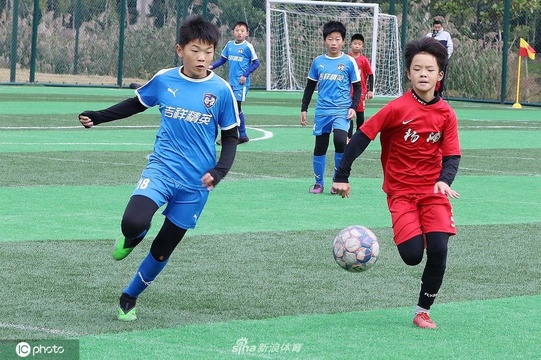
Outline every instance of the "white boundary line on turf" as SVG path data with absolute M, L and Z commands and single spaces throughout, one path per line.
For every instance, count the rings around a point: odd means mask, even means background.
M 255 138 L 251 138 L 250 141 L 255 141 L 266 140 L 271 138 L 275 135 L 272 132 L 264 130 L 265 129 L 250 127 L 246 127 L 255 131 L 261 132 L 263 135 L 260 137 Z
M 50 334 L 66 336 L 71 337 L 78 337 L 79 335 L 73 332 L 55 329 L 52 329 L 34 326 L 15 324 L 4 323 L 0 322 L 0 328 L 17 329 L 17 330 L 37 332 L 42 332 Z
M 459 130 L 462 129 L 526 129 L 540 129 L 539 127 L 527 126 L 529 127 L 512 125 L 506 126 L 507 125 L 497 126 L 498 125 L 490 126 L 480 126 L 466 125 L 464 126 L 459 126 Z
M 154 146 L 150 143 L 108 143 L 98 142 L 94 143 L 82 142 L 57 142 L 59 143 L 47 142 L 42 143 L 40 142 L 29 143 L 21 142 L 0 142 L 0 145 L 22 145 L 29 146 L 40 145 L 38 146 L 44 145 L 48 145 L 46 146 L 53 145 L 89 145 L 120 146 Z
M 82 126 L 0 126 L 0 130 L 59 130 L 82 129 Z M 539 127 L 531 126 L 503 125 L 482 126 L 472 125 L 461 125 L 460 129 L 523 129 L 540 129 Z M 113 126 L 108 126 L 100 127 L 100 129 L 157 129 L 160 127 L 156 125 L 135 125 Z M 280 125 L 277 124 L 273 125 L 265 125 L 266 128 L 301 128 L 301 125 Z M 251 129 L 263 131 L 262 129 L 251 127 L 246 127 Z
M 117 146 L 119 145 L 124 146 L 151 146 L 154 144 L 140 143 L 106 143 L 102 142 L 90 143 L 67 142 L 51 143 L 52 142 L 44 143 L 32 143 L 10 142 L 0 142 L 0 145 L 24 145 L 28 146 L 37 145 L 94 145 Z M 260 128 L 246 127 L 252 130 L 262 133 L 262 136 L 250 139 L 250 141 L 255 141 L 266 140 L 271 138 L 275 135 L 271 132 Z M 20 127 L 14 128 L 8 128 L 11 129 L 59 129 L 59 127 L 52 127 L 51 128 L 45 127 Z M 60 127 L 64 129 L 67 128 L 80 128 L 79 126 L 77 127 Z M 8 129 L 5 127 L 0 127 L 0 129 Z M 136 128 L 139 126 L 134 126 L 130 128 Z
M 78 129 L 85 130 L 80 124 L 75 126 L 0 126 L 0 130 L 51 130 L 74 129 Z M 129 129 L 155 129 L 159 128 L 159 125 L 106 125 L 108 126 L 98 127 L 101 129 L 120 129 L 124 128 Z M 265 125 L 265 127 L 270 128 L 301 127 L 301 125 L 277 125 Z M 247 126 L 247 128 L 252 129 L 258 131 L 264 131 L 263 129 Z
M 84 129 L 81 124 L 78 126 L 26 126 L 0 127 L 1 130 L 33 130 L 31 129 L 38 130 L 48 130 L 71 129 Z M 148 128 L 157 128 L 160 126 L 154 125 L 122 125 L 120 126 L 108 126 L 105 128 L 143 128 L 143 129 Z M 104 128 L 106 127 L 102 127 L 100 128 Z
M 515 172 L 503 171 L 487 169 L 472 168 L 464 167 L 460 167 L 460 170 L 464 170 L 473 171 L 483 172 L 493 174 L 497 174 L 511 176 L 530 176 L 534 177 L 541 176 L 541 175 L 533 173 L 519 173 Z

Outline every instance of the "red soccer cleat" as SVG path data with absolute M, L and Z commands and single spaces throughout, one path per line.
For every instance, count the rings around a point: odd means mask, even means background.
M 413 322 L 414 324 L 420 328 L 435 329 L 437 328 L 436 324 L 435 324 L 427 313 L 422 312 L 415 315 Z

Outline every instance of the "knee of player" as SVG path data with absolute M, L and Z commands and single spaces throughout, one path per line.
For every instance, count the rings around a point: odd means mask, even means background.
M 423 254 L 402 254 L 403 253 L 400 254 L 402 259 L 405 264 L 411 266 L 415 266 L 420 264 L 423 258 Z
M 134 239 L 138 237 L 150 227 L 150 224 L 142 222 L 136 219 L 126 216 L 122 218 L 121 227 L 122 235 L 128 239 Z

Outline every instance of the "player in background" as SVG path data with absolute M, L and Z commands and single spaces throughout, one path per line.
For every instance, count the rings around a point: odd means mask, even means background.
M 456 114 L 451 107 L 434 92 L 435 85 L 443 76 L 443 68 L 448 55 L 446 49 L 436 39 L 425 37 L 407 43 L 404 53 L 407 77 L 412 83 L 413 89 L 389 103 L 367 120 L 353 136 L 347 147 L 334 179 L 333 186 L 341 197 L 349 197 L 351 188 L 348 180 L 353 162 L 380 133 L 381 161 L 384 175 L 383 186 L 391 216 L 395 244 L 404 263 L 411 266 L 421 264 L 425 249 L 427 258 L 421 281 L 420 291 L 413 322 L 417 326 L 423 328 L 436 328 L 436 324 L 430 318 L 429 313 L 441 286 L 445 272 L 449 237 L 457 233 L 449 198 L 458 198 L 459 194 L 450 187 L 457 173 L 461 155 Z
M 326 153 L 329 145 L 330 133 L 333 132 L 333 139 L 335 151 L 334 163 L 335 167 L 339 164 L 347 143 L 347 134 L 350 124 L 353 118 L 361 96 L 361 87 L 359 73 L 355 60 L 350 56 L 342 52 L 342 47 L 345 41 L 346 29 L 342 23 L 337 21 L 330 21 L 323 26 L 323 37 L 327 53 L 317 56 L 312 62 L 302 100 L 301 109 L 301 126 L 307 126 L 307 109 L 317 85 L 318 95 L 315 110 L 313 132 L 315 136 L 315 145 L 313 153 L 313 167 L 315 179 L 315 183 L 308 192 L 319 195 L 324 189 L 324 176 L 326 164 Z M 353 87 L 353 97 L 349 96 L 351 87 Z
M 228 79 L 236 97 L 240 120 L 239 133 L 239 145 L 249 141 L 246 131 L 246 123 L 244 114 L 241 106 L 243 101 L 245 101 L 251 83 L 250 76 L 259 66 L 260 62 L 252 44 L 246 40 L 249 34 L 248 26 L 246 22 L 240 21 L 234 25 L 233 34 L 235 39 L 228 42 L 223 49 L 220 58 L 210 65 L 209 69 L 216 69 L 229 61 L 229 74 Z
M 164 223 L 153 241 L 148 254 L 139 267 L 134 277 L 121 294 L 118 319 L 124 321 L 137 320 L 135 303 L 139 296 L 165 267 L 171 254 L 189 229 L 194 228 L 211 191 L 228 172 L 234 161 L 238 140 L 238 112 L 234 95 L 228 83 L 208 68 L 213 58 L 220 34 L 214 25 L 197 17 L 189 20 L 179 28 L 179 42 L 176 46 L 177 53 L 183 61 L 183 66 L 160 70 L 145 84 L 135 90 L 136 96 L 100 111 L 85 111 L 79 115 L 79 120 L 86 128 L 133 115 L 158 105 L 161 113 L 161 123 L 154 145 L 154 149 L 126 207 L 121 223 L 122 237 L 116 244 L 112 254 L 114 259 L 120 260 L 129 255 L 136 245 L 142 241 L 150 227 L 153 216 L 162 205 L 168 204 L 163 212 L 165 216 Z M 222 149 L 218 162 L 216 156 L 215 140 L 221 127 Z
M 443 76 L 441 80 L 437 84 L 435 88 L 435 92 L 436 90 L 442 98 L 444 90 L 444 81 L 446 77 L 448 64 L 454 49 L 453 42 L 450 34 L 446 31 L 443 28 L 442 22 L 439 20 L 433 20 L 433 30 L 425 36 L 431 37 L 437 40 L 447 49 L 448 55 L 446 62 L 443 69 Z
M 351 50 L 349 54 L 351 56 L 355 59 L 360 73 L 362 93 L 359 104 L 356 110 L 356 124 L 351 120 L 348 132 L 348 141 L 350 140 L 353 134 L 354 125 L 356 130 L 364 123 L 364 114 L 366 102 L 373 98 L 374 78 L 370 62 L 367 57 L 362 54 L 362 52 L 364 45 L 364 35 L 357 33 L 351 37 L 350 48 Z M 351 93 L 353 94 L 353 88 Z

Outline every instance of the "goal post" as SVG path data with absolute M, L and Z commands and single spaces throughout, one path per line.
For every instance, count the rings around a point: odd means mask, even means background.
M 351 34 L 362 33 L 365 39 L 363 53 L 370 60 L 374 74 L 374 95 L 379 96 L 398 96 L 402 94 L 401 55 L 397 20 L 396 16 L 380 13 L 378 4 L 358 3 L 305 0 L 267 0 L 266 5 L 266 90 L 303 90 L 312 60 L 325 52 L 322 30 L 324 23 L 333 20 L 340 21 L 346 26 L 347 32 L 342 51 L 348 53 Z

